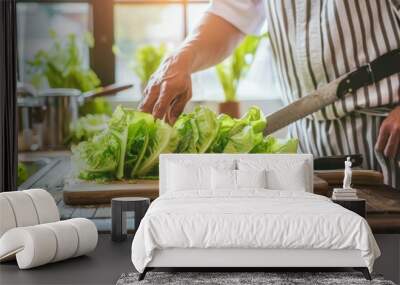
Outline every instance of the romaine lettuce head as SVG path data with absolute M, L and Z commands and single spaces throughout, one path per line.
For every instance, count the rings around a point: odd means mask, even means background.
M 235 124 L 235 120 L 230 117 L 229 115 L 225 114 L 221 114 L 217 117 L 217 121 L 219 125 L 219 130 L 216 138 L 212 144 L 210 148 L 210 152 L 217 153 L 221 153 L 223 152 L 225 147 L 228 142 L 230 132 Z
M 230 137 L 224 149 L 224 153 L 248 153 L 257 145 L 261 143 L 263 139 L 263 135 L 259 132 L 255 132 L 253 127 L 250 125 L 246 125 L 241 131 Z
M 173 127 L 161 120 L 156 119 L 150 114 L 118 106 L 109 121 L 107 128 L 100 133 L 72 148 L 73 155 L 72 160 L 75 166 L 75 170 L 80 178 L 92 180 L 103 179 L 115 179 L 144 177 L 157 175 L 159 154 L 172 152 L 185 153 L 202 153 L 206 152 L 223 153 L 297 153 L 298 140 L 294 139 L 283 141 L 270 136 L 264 138 L 263 133 L 266 123 L 264 116 L 259 108 L 253 106 L 241 119 L 234 119 L 224 113 L 218 116 L 208 108 L 203 106 L 195 108 L 193 112 L 181 115 Z
M 263 139 L 263 130 L 265 129 L 266 123 L 265 117 L 260 108 L 253 106 L 248 111 L 241 119 L 233 119 L 227 115 L 223 114 L 218 117 L 218 121 L 220 126 L 220 131 L 216 139 L 211 148 L 212 152 L 218 153 L 222 152 L 229 153 L 248 153 L 257 145 L 261 143 Z
M 174 128 L 177 132 L 179 137 L 179 142 L 176 151 L 178 153 L 198 153 L 196 148 L 199 138 L 199 132 L 194 119 L 194 113 L 188 114 L 183 114 L 179 116 L 178 120 L 174 123 Z
M 155 133 L 155 121 L 152 115 L 142 112 L 137 111 L 133 109 L 125 108 L 118 106 L 112 116 L 109 122 L 109 127 L 115 136 L 119 139 L 121 147 L 120 150 L 120 158 L 117 170 L 116 177 L 120 179 L 124 177 L 134 177 L 143 158 L 152 132 Z
M 149 132 L 149 138 L 146 150 L 145 150 L 143 158 L 135 174 L 136 177 L 142 177 L 149 173 L 158 163 L 158 158 L 161 153 L 170 153 L 174 152 L 177 146 L 178 142 L 178 138 L 177 131 L 172 127 L 168 124 L 161 120 L 157 119 L 155 123 L 154 128 L 151 128 Z
M 115 177 L 115 172 L 118 166 L 120 157 L 120 144 L 119 139 L 110 132 L 106 130 L 87 141 L 82 142 L 76 146 L 72 146 L 72 160 L 75 170 L 80 178 L 85 179 L 91 179 L 95 177 L 99 179 L 105 179 Z
M 132 111 L 129 110 L 120 106 L 118 106 L 114 112 L 109 122 L 109 129 L 112 133 L 118 140 L 120 147 L 119 157 L 118 161 L 118 165 L 116 171 L 116 176 L 119 180 L 124 177 L 125 164 L 125 160 L 126 150 L 128 138 L 128 123 L 132 116 Z
M 253 148 L 251 152 L 254 153 L 297 153 L 298 145 L 298 139 L 288 139 L 286 140 L 278 139 L 272 136 L 268 136 L 264 138 L 262 142 Z
M 243 121 L 251 125 L 255 133 L 262 133 L 266 127 L 266 119 L 262 111 L 259 107 L 254 106 L 253 105 L 241 119 Z
M 150 138 L 150 137 L 154 136 L 156 126 L 154 118 L 149 114 L 141 112 L 136 112 L 132 118 L 129 123 L 128 130 L 128 138 L 126 154 L 126 159 L 125 164 L 126 172 L 132 178 L 136 177 L 137 172 L 146 152 Z
M 216 114 L 208 108 L 203 106 L 199 106 L 191 113 L 181 115 L 173 127 L 178 131 L 179 137 L 179 143 L 177 148 L 177 152 L 182 153 L 203 153 L 207 151 L 217 136 L 219 129 L 219 125 Z

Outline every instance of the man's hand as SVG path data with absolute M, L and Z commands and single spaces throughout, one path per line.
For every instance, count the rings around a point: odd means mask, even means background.
M 183 54 L 177 54 L 169 57 L 165 60 L 163 62 L 155 73 L 151 77 L 147 86 L 144 91 L 144 99 L 139 107 L 142 111 L 152 113 L 157 118 L 161 119 L 165 118 L 168 123 L 174 123 L 178 116 L 182 113 L 185 106 L 192 96 L 192 91 L 190 71 L 188 67 L 190 63 L 190 59 Z
M 161 119 L 165 118 L 167 122 L 173 123 L 183 110 L 186 104 L 192 96 L 191 79 L 190 75 L 194 72 L 202 70 L 212 66 L 220 62 L 228 56 L 239 42 L 243 39 L 244 34 L 239 30 L 227 21 L 220 17 L 211 13 L 206 13 L 202 18 L 197 27 L 185 41 L 176 53 L 164 60 L 156 72 L 152 76 L 144 92 L 144 98 L 139 108 L 145 112 L 151 113 L 156 117 Z
M 375 148 L 379 152 L 383 153 L 386 157 L 391 158 L 395 158 L 400 148 L 400 105 L 390 112 L 388 117 L 384 120 L 380 127 L 379 134 Z

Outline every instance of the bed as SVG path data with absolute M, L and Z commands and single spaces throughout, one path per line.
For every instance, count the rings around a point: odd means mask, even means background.
M 366 278 L 370 280 L 374 261 L 381 254 L 366 219 L 334 203 L 327 197 L 313 194 L 313 155 L 303 154 L 288 155 L 282 154 L 162 154 L 160 158 L 160 196 L 151 204 L 136 233 L 132 245 L 132 261 L 136 269 L 141 273 L 138 279 L 143 279 L 147 271 L 155 268 L 188 267 L 233 267 L 243 270 L 243 268 L 298 267 L 351 267 L 362 271 Z

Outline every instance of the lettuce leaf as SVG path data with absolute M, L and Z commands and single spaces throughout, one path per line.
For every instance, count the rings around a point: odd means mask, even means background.
M 284 140 L 278 139 L 272 136 L 268 136 L 263 139 L 263 141 L 252 149 L 251 153 L 297 153 L 298 145 L 298 139 L 290 139 Z
M 72 147 L 72 161 L 76 172 L 77 170 L 79 178 L 86 179 L 91 179 L 95 177 L 98 179 L 115 177 L 115 172 L 118 167 L 120 160 L 121 147 L 119 139 L 112 134 L 114 133 L 107 131 L 103 131 L 103 132 L 95 136 L 89 141 L 82 142 L 78 145 Z
M 143 158 L 149 142 L 150 132 L 154 127 L 155 122 L 153 117 L 149 114 L 140 112 L 135 112 L 132 117 L 128 124 L 128 138 L 125 164 L 126 168 L 126 173 L 129 173 L 131 178 L 135 177 L 141 162 L 142 162 Z
M 158 158 L 161 153 L 169 153 L 174 152 L 177 146 L 178 142 L 178 138 L 176 130 L 163 121 L 157 119 L 153 127 L 149 131 L 149 139 L 147 147 L 144 154 L 143 160 L 138 168 L 137 175 L 139 177 L 144 176 L 150 172 L 158 163 Z
M 212 144 L 210 150 L 214 153 L 221 153 L 225 150 L 224 149 L 228 142 L 229 138 L 230 132 L 235 124 L 236 123 L 234 119 L 233 119 L 228 115 L 224 114 L 220 114 L 217 118 L 217 119 L 219 126 L 219 131 L 216 138 Z
M 251 107 L 241 119 L 234 119 L 227 115 L 222 114 L 217 117 L 215 113 L 204 106 L 196 107 L 193 112 L 181 115 L 173 127 L 161 120 L 155 118 L 150 114 L 119 106 L 112 115 L 105 130 L 72 147 L 74 168 L 80 178 L 89 180 L 124 179 L 143 177 L 156 177 L 158 170 L 158 158 L 161 153 L 203 153 L 207 152 L 222 153 L 293 153 L 297 152 L 298 143 L 297 139 L 279 140 L 271 136 L 263 137 L 263 133 L 266 123 L 263 113 L 258 107 Z
M 179 143 L 177 148 L 177 152 L 182 153 L 204 153 L 208 150 L 218 134 L 219 129 L 219 125 L 216 114 L 208 108 L 203 106 L 198 106 L 191 114 L 184 114 L 179 117 L 174 126 L 174 128 L 178 131 L 179 137 Z
M 224 113 L 218 117 L 219 127 L 219 134 L 211 147 L 211 151 L 217 153 L 249 153 L 254 147 L 262 142 L 263 138 L 263 130 L 265 129 L 266 123 L 265 117 L 260 108 L 253 106 L 248 111 L 241 119 L 233 119 Z
M 227 144 L 224 149 L 224 153 L 248 153 L 257 145 L 262 142 L 263 138 L 262 133 L 257 133 L 251 125 L 246 125 L 241 131 L 230 137 Z

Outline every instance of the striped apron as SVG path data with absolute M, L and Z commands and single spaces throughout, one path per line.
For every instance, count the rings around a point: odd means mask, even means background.
M 273 52 L 281 85 L 284 92 L 284 102 L 288 104 L 346 73 L 356 69 L 389 51 L 400 47 L 400 0 L 266 0 L 266 10 L 269 30 Z M 390 160 L 375 152 L 374 148 L 384 116 L 370 114 L 364 110 L 385 106 L 390 109 L 400 103 L 400 74 L 396 74 L 373 85 L 365 87 L 304 119 L 298 121 L 290 126 L 290 134 L 299 138 L 301 150 L 317 157 L 330 155 L 351 154 L 360 153 L 364 157 L 363 168 L 377 170 L 384 173 L 384 182 L 400 190 L 400 155 L 395 159 Z

